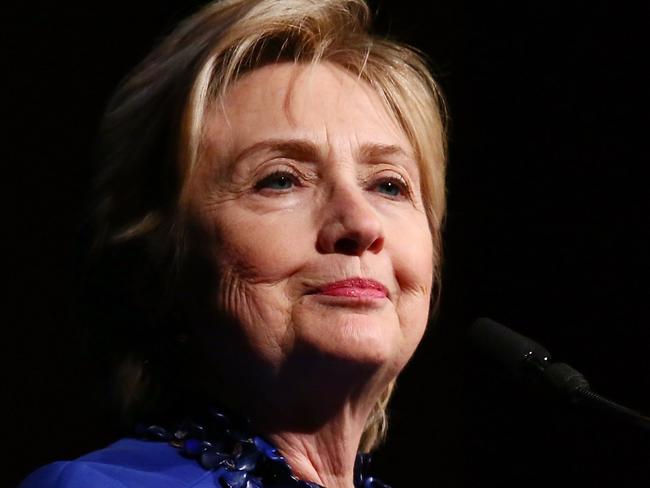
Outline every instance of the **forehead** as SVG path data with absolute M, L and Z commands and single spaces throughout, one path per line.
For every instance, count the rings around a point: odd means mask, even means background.
M 233 84 L 220 102 L 213 105 L 206 114 L 204 137 L 208 147 L 218 151 L 222 156 L 243 146 L 260 142 L 266 139 L 299 138 L 307 139 L 330 150 L 370 143 L 400 146 L 406 154 L 412 154 L 412 148 L 406 136 L 377 93 L 366 81 L 358 79 L 343 69 L 329 63 L 302 64 L 280 63 L 263 66 L 248 73 Z

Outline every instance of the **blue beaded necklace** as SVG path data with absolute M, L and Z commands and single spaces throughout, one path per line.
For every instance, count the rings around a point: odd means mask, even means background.
M 168 442 L 177 449 L 181 455 L 194 459 L 205 469 L 213 472 L 215 485 L 221 488 L 325 488 L 315 483 L 302 480 L 295 476 L 285 459 L 274 446 L 260 436 L 253 435 L 248 432 L 249 422 L 243 419 L 236 423 L 222 411 L 212 408 L 200 423 L 187 419 L 172 431 L 158 425 L 136 425 L 137 436 L 148 440 Z M 358 453 L 356 459 L 354 470 L 354 488 L 391 488 L 374 477 L 365 475 L 371 458 L 368 454 Z

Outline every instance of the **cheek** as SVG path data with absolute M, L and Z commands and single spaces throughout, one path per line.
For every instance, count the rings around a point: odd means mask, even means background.
M 406 347 L 413 351 L 423 335 L 428 319 L 434 266 L 432 237 L 426 220 L 415 225 L 400 225 L 397 239 L 391 253 L 396 279 L 399 285 L 400 293 L 396 307 L 401 329 L 406 341 Z
M 219 350 L 228 349 L 229 353 L 244 358 L 254 358 L 269 366 L 281 363 L 283 351 L 287 346 L 287 342 L 292 340 L 291 321 L 291 305 L 287 295 L 285 283 L 281 280 L 271 279 L 266 275 L 262 276 L 258 267 L 246 259 L 247 252 L 237 253 L 236 257 L 219 247 L 213 250 L 213 255 L 218 262 L 216 266 L 217 272 L 208 297 L 208 320 L 203 322 L 207 333 L 202 336 L 218 346 Z
M 300 221 L 275 218 L 262 218 L 242 212 L 224 210 L 213 213 L 211 220 L 203 220 L 203 227 L 207 232 L 204 249 L 217 272 L 218 279 L 213 283 L 210 301 L 212 310 L 234 328 L 233 333 L 240 337 L 255 356 L 272 364 L 280 361 L 282 350 L 288 347 L 288 342 L 292 341 L 291 316 L 293 294 L 290 278 L 303 266 L 306 258 L 305 243 L 291 236 L 306 236 L 306 231 L 298 228 Z
M 269 215 L 251 215 L 247 212 L 240 212 L 234 216 L 224 213 L 227 218 L 213 221 L 212 234 L 217 236 L 216 245 L 213 254 L 219 268 L 230 268 L 235 270 L 245 281 L 272 283 L 286 279 L 298 270 L 303 264 L 308 243 L 309 228 L 303 221 L 295 216 Z
M 390 252 L 396 276 L 402 293 L 419 296 L 425 295 L 428 301 L 431 291 L 434 265 L 432 237 L 426 219 L 419 218 L 410 223 L 407 219 L 399 223 L 393 223 L 388 234 L 393 236 Z

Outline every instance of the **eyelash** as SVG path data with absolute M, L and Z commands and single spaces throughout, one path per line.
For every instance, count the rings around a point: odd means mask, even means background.
M 298 175 L 290 171 L 284 170 L 277 170 L 263 177 L 255 183 L 254 189 L 259 192 L 267 188 L 269 184 L 281 177 L 285 178 L 295 186 L 299 184 L 299 179 Z M 288 188 L 284 189 L 275 189 L 275 191 L 284 191 L 290 189 Z
M 384 194 L 388 197 L 394 199 L 401 199 L 410 197 L 410 188 L 408 184 L 404 178 L 400 176 L 392 176 L 388 177 L 383 177 L 373 182 L 370 188 L 376 188 L 387 183 L 395 186 L 399 190 L 399 194 L 395 195 L 389 194 Z
M 255 183 L 254 188 L 255 192 L 260 192 L 266 189 L 270 189 L 271 191 L 281 193 L 289 190 L 296 186 L 300 186 L 300 179 L 299 175 L 291 171 L 285 170 L 277 170 L 265 176 Z M 376 179 L 368 188 L 371 189 L 377 189 L 380 185 L 389 184 L 394 185 L 399 190 L 399 194 L 395 195 L 384 193 L 388 198 L 395 199 L 399 199 L 410 198 L 411 195 L 410 188 L 406 180 L 401 176 L 387 176 Z M 271 184 L 278 181 L 281 178 L 285 178 L 284 183 L 291 183 L 292 186 L 287 188 L 270 188 Z

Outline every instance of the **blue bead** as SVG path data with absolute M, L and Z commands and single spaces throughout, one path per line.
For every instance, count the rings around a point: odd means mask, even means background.
M 362 484 L 363 480 L 363 476 L 361 472 L 355 469 L 354 473 L 353 474 L 353 483 L 355 487 L 359 486 Z
M 370 460 L 370 454 L 358 453 L 355 460 L 354 471 L 354 486 L 362 486 L 364 475 L 367 471 Z
M 157 425 L 137 424 L 135 428 L 138 435 L 149 439 L 169 442 L 187 457 L 194 458 L 206 469 L 213 470 L 213 479 L 216 486 L 223 488 L 262 488 L 267 485 L 276 488 L 324 488 L 318 484 L 297 478 L 284 458 L 276 447 L 262 437 L 250 435 L 249 422 L 232 423 L 226 415 L 217 410 L 211 410 L 213 421 L 207 418 L 206 428 L 188 419 L 184 420 L 175 430 L 169 430 Z M 373 477 L 365 477 L 370 460 L 370 455 L 358 453 L 355 462 L 353 479 L 355 488 L 391 488 Z
M 145 432 L 147 437 L 152 440 L 169 441 L 173 439 L 173 435 L 168 431 L 162 427 L 155 425 L 151 425 L 145 428 Z
M 246 488 L 248 475 L 245 471 L 226 471 L 221 475 L 219 480 L 223 488 Z
M 238 470 L 249 471 L 253 469 L 256 465 L 260 455 L 259 451 L 252 450 L 248 451 L 245 451 L 235 459 L 235 468 Z
M 273 461 L 283 461 L 284 459 L 275 447 L 259 436 L 255 436 L 253 440 L 256 447 L 269 459 Z
M 175 437 L 180 440 L 183 440 L 189 437 L 198 439 L 202 440 L 206 440 L 206 433 L 205 429 L 202 425 L 194 423 L 193 421 L 186 419 L 174 434 Z
M 209 446 L 205 446 L 206 443 L 197 439 L 190 438 L 183 441 L 183 450 L 188 456 L 193 457 L 197 457 L 205 451 Z
M 213 469 L 219 467 L 233 466 L 229 455 L 215 450 L 210 449 L 202 453 L 200 459 L 200 463 L 204 468 L 209 469 Z
M 213 479 L 216 486 L 222 486 L 220 480 L 222 476 L 227 470 L 225 467 L 221 467 L 213 471 Z
M 248 435 L 248 434 L 236 429 L 227 429 L 226 434 L 232 439 L 238 442 L 244 443 L 248 443 L 252 444 L 253 440 L 252 436 Z
M 371 476 L 365 479 L 363 484 L 363 488 L 390 488 L 389 486 Z
M 262 483 L 259 479 L 253 477 L 249 477 L 245 486 L 245 488 L 264 488 L 263 484 Z

